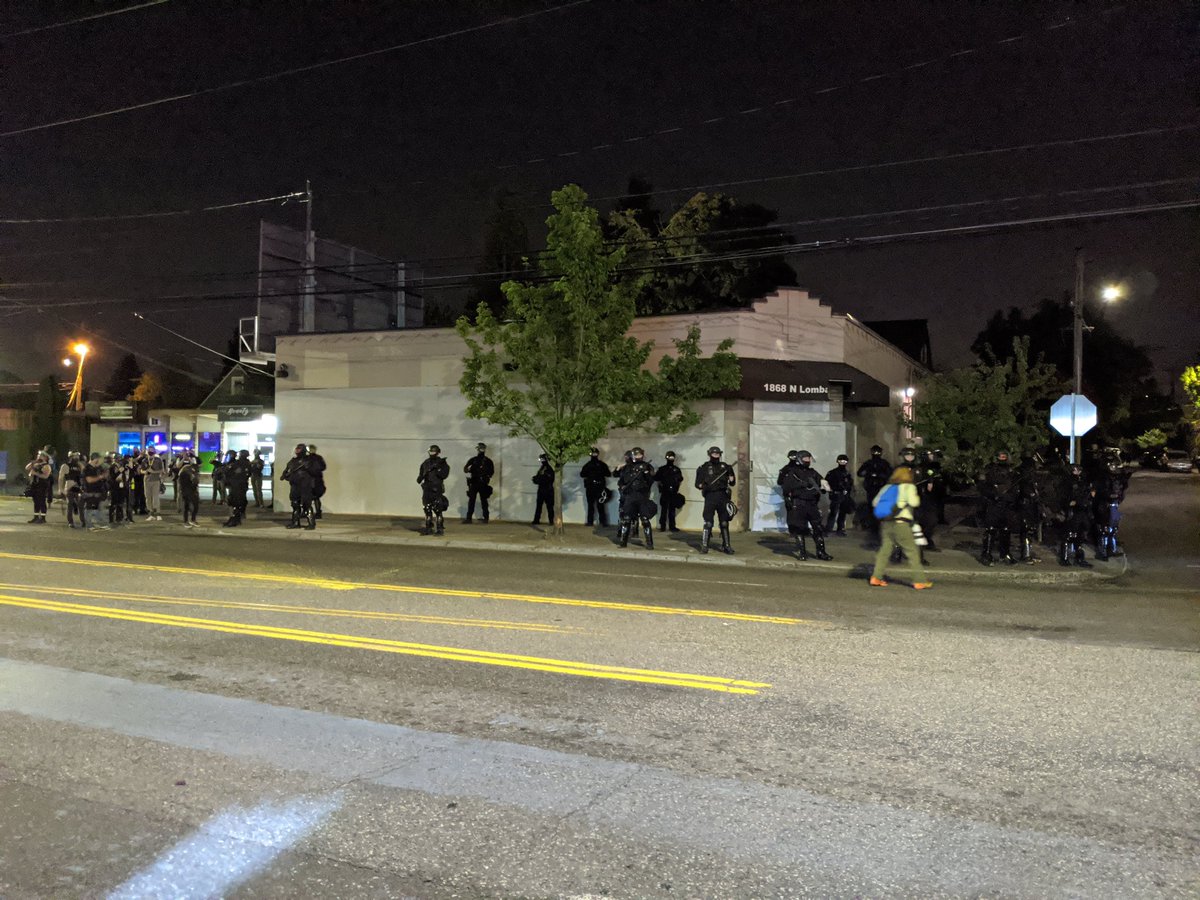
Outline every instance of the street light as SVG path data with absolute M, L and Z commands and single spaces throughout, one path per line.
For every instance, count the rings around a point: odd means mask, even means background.
M 1111 284 L 1105 286 L 1101 292 L 1102 299 L 1106 302 L 1112 302 L 1121 299 L 1124 295 L 1124 291 L 1120 285 Z
M 84 407 L 82 395 L 84 361 L 90 350 L 87 344 L 78 341 L 71 348 L 71 352 L 79 356 L 79 364 L 74 385 L 66 406 L 81 412 Z M 64 365 L 70 365 L 69 358 L 64 360 Z
M 1082 365 L 1083 343 L 1084 270 L 1085 264 L 1083 247 L 1076 250 L 1076 278 L 1073 308 L 1073 369 L 1074 375 L 1073 396 L 1078 397 L 1082 395 Z M 1116 284 L 1108 284 L 1101 290 L 1101 298 L 1106 302 L 1112 302 L 1121 298 L 1124 292 L 1121 286 Z M 1073 464 L 1078 461 L 1078 435 L 1072 433 L 1070 444 L 1069 462 Z M 1072 423 L 1075 419 L 1074 407 L 1072 413 Z

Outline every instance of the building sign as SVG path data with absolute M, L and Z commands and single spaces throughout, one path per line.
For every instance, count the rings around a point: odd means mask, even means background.
M 229 405 L 218 405 L 218 421 L 223 422 L 246 422 L 258 420 L 263 417 L 263 405 L 243 405 L 239 406 Z
M 134 403 L 126 401 L 113 402 L 101 403 L 99 407 L 99 417 L 101 421 L 132 421 L 134 418 Z
M 871 378 L 861 371 L 845 363 L 825 361 L 775 360 L 742 358 L 738 360 L 742 376 L 740 388 L 718 395 L 731 398 L 788 402 L 827 402 L 831 399 L 830 385 L 840 388 L 842 402 L 852 405 L 889 406 L 889 392 L 887 386 Z

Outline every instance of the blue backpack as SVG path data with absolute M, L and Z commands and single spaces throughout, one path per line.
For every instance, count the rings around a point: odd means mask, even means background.
M 899 484 L 889 484 L 879 493 L 873 507 L 873 512 L 876 519 L 882 520 L 890 518 L 896 510 L 899 493 Z

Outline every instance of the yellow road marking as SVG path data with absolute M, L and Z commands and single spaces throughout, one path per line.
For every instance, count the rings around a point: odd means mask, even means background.
M 0 558 L 16 559 L 78 565 L 92 567 L 148 571 L 204 577 L 236 579 L 263 582 L 290 584 L 334 590 L 371 590 L 398 593 L 481 599 L 491 599 L 680 616 L 698 617 L 771 624 L 828 627 L 828 623 L 796 618 L 641 604 L 586 600 L 521 594 L 369 583 L 257 573 L 242 573 L 178 567 L 0 552 Z
M 385 652 L 578 676 L 684 687 L 736 694 L 757 694 L 761 688 L 770 688 L 769 684 L 704 675 L 622 667 L 453 647 L 223 621 L 21 597 L 0 594 L 0 605 L 150 624 L 262 637 L 308 643 Z
M 489 628 L 507 630 L 520 630 L 561 634 L 577 632 L 581 629 L 541 623 L 524 623 L 499 620 L 465 619 L 414 614 L 393 613 L 377 611 L 298 606 L 293 605 L 174 597 L 91 590 L 82 588 L 52 588 L 0 582 L 0 588 L 56 596 L 72 596 L 95 599 L 249 610 L 323 616 L 370 619 L 386 621 Z

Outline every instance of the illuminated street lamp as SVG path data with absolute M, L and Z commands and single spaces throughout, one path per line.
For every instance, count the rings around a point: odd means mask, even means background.
M 1125 295 L 1121 285 L 1111 284 L 1105 286 L 1101 292 L 1102 299 L 1106 302 L 1112 302 L 1122 298 Z
M 1084 261 L 1083 248 L 1076 250 L 1076 278 L 1073 308 L 1073 349 L 1074 363 L 1073 396 L 1082 396 L 1082 366 L 1084 322 L 1083 317 L 1084 295 Z M 1112 302 L 1121 298 L 1124 292 L 1121 286 L 1115 284 L 1105 285 L 1101 291 L 1101 299 L 1106 302 Z M 1070 441 L 1070 450 L 1069 461 L 1073 464 L 1079 461 L 1078 447 L 1079 435 L 1072 433 Z
M 79 362 L 75 382 L 67 402 L 67 408 L 82 411 L 84 407 L 82 392 L 83 392 L 83 379 L 84 361 L 90 349 L 85 343 L 80 342 L 73 345 L 70 351 L 78 356 Z M 68 358 L 64 360 L 64 365 L 69 365 L 72 361 Z

